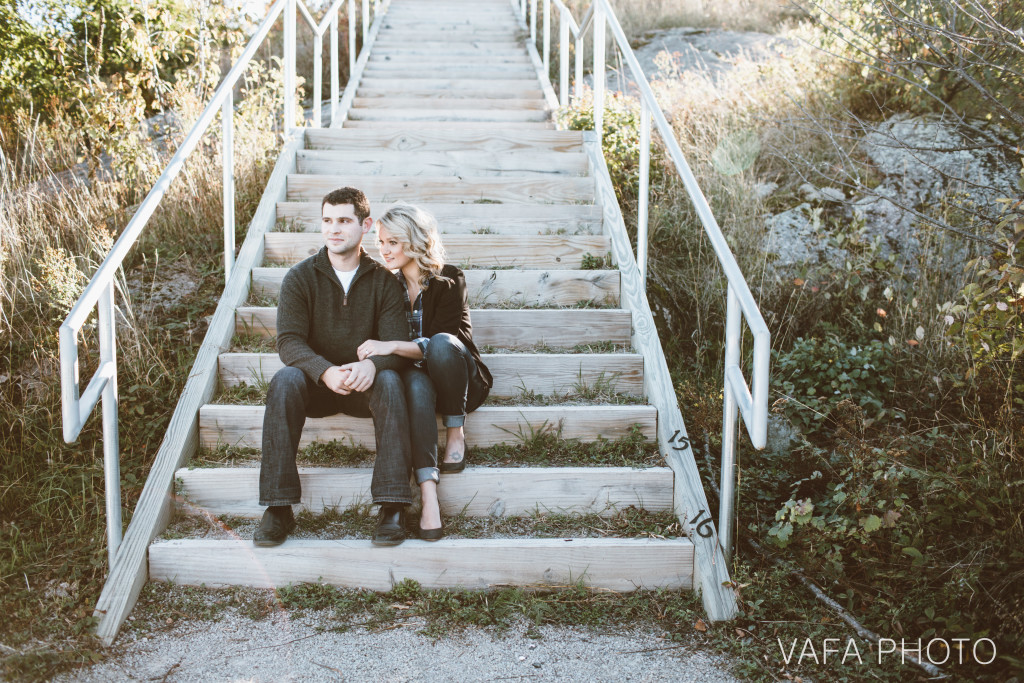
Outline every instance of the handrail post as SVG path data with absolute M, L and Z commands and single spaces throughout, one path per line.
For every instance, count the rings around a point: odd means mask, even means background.
M 550 0 L 543 0 L 543 37 L 542 41 L 543 53 L 543 68 L 546 79 L 550 80 L 550 4 Z
M 322 61 L 323 41 L 321 33 L 314 28 L 314 65 L 312 102 L 313 112 L 313 128 L 322 128 Z
M 120 482 L 118 406 L 115 324 L 114 285 L 112 281 L 107 284 L 98 299 L 98 323 L 100 354 L 100 365 L 104 367 L 107 378 L 102 394 L 102 425 L 107 526 L 108 558 L 112 568 L 122 539 L 122 524 Z
M 637 240 L 637 257 L 642 286 L 646 292 L 648 256 L 648 216 L 649 194 L 649 177 L 651 130 L 651 114 L 650 109 L 645 99 L 641 98 L 640 143 L 638 213 Z
M 582 97 L 584 82 L 583 73 L 584 36 L 580 35 L 575 42 L 575 67 L 574 94 L 577 100 Z
M 339 22 L 337 13 L 336 11 L 330 22 L 331 37 L 330 46 L 331 54 L 330 58 L 331 80 L 330 84 L 331 100 L 331 124 L 333 125 L 336 119 L 339 94 L 339 71 L 338 50 L 339 46 L 338 27 Z
M 365 49 L 368 36 L 370 15 L 369 10 L 369 0 L 362 0 L 361 14 L 362 26 L 362 49 Z
M 285 136 L 289 135 L 291 130 L 295 125 L 294 100 L 295 96 L 296 24 L 296 0 L 286 0 L 284 11 L 284 79 L 284 132 Z
M 349 79 L 355 71 L 356 55 L 356 34 L 354 25 L 355 17 L 355 0 L 348 0 L 348 14 L 347 18 L 349 53 Z
M 595 0 L 593 50 L 594 66 L 593 70 L 594 90 L 594 111 L 593 115 L 594 125 L 598 143 L 602 143 L 603 133 L 603 117 L 605 86 L 605 32 L 606 28 L 605 9 L 602 0 Z
M 234 265 L 235 255 L 235 200 L 233 166 L 233 91 L 228 89 L 222 107 L 222 165 L 224 252 L 225 285 L 230 277 Z
M 725 370 L 721 470 L 719 522 L 718 528 L 724 555 L 727 562 L 731 560 L 735 517 L 736 458 L 738 411 L 737 401 L 728 376 L 730 366 L 738 366 L 740 359 L 741 308 L 733 287 L 730 283 L 727 288 L 727 301 L 725 339 Z
M 569 40 L 570 30 L 568 18 L 568 11 L 564 9 L 560 12 L 559 33 L 559 43 L 560 51 L 559 60 L 560 72 L 559 95 L 560 103 L 563 107 L 569 105 L 568 92 L 568 80 Z
M 536 46 L 537 30 L 537 0 L 530 0 L 530 22 L 529 26 L 530 30 L 530 42 Z

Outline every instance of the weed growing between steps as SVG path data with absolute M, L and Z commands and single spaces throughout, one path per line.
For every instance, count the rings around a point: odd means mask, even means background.
M 501 347 L 490 345 L 483 345 L 479 347 L 481 352 L 485 354 L 510 353 L 562 354 L 628 353 L 634 352 L 630 344 L 623 345 L 608 341 L 584 343 L 569 347 L 553 346 L 542 343 L 527 346 Z
M 469 464 L 498 467 L 535 466 L 586 466 L 645 467 L 660 466 L 664 464 L 656 443 L 646 439 L 640 426 L 633 425 L 629 435 L 615 440 L 600 438 L 592 442 L 561 438 L 557 429 L 549 424 L 533 430 L 510 435 L 510 443 L 470 449 Z M 332 441 L 314 443 L 299 450 L 297 462 L 302 466 L 348 467 L 355 466 L 372 466 L 374 453 L 365 447 Z M 230 446 L 222 446 L 215 449 L 201 449 L 189 463 L 189 467 L 215 467 L 252 466 L 259 463 L 260 450 Z

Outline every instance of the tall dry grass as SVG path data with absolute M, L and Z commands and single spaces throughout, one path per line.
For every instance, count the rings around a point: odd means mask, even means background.
M 5 678 L 44 677 L 68 663 L 88 659 L 88 629 L 106 566 L 103 468 L 99 418 L 93 415 L 76 444 L 62 443 L 57 328 L 204 105 L 190 84 L 181 80 L 169 93 L 178 124 L 156 145 L 139 128 L 122 131 L 119 141 L 123 157 L 88 156 L 80 123 L 58 116 L 48 123 L 25 116 L 4 128 L 0 169 L 0 341 L 5 349 L 0 362 L 0 520 L 0 581 L 7 615 L 0 640 L 13 649 L 0 662 Z M 122 495 L 126 522 L 130 516 L 206 326 L 223 286 L 221 168 L 219 126 L 215 125 L 170 187 L 118 275 L 116 291 Z M 251 72 L 235 114 L 236 241 L 240 244 L 273 165 L 279 143 L 275 120 L 280 111 L 280 77 L 275 71 L 257 67 Z M 95 313 L 81 333 L 80 378 L 86 383 L 97 363 Z M 171 277 L 190 279 L 179 297 L 165 296 L 174 283 Z

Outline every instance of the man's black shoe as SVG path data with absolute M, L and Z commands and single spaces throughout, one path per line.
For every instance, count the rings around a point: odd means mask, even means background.
M 373 546 L 396 546 L 406 539 L 405 516 L 405 504 L 383 504 L 380 508 L 377 526 L 372 539 Z
M 267 508 L 259 526 L 254 535 L 254 545 L 262 547 L 270 547 L 280 545 L 286 540 L 287 536 L 295 527 L 295 521 L 290 504 L 285 506 L 272 506 Z

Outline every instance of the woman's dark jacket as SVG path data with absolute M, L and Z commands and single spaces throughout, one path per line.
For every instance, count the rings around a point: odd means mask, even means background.
M 493 385 L 492 375 L 483 363 L 479 352 L 473 341 L 466 283 L 463 272 L 456 266 L 448 264 L 441 269 L 442 278 L 432 278 L 422 295 L 422 336 L 429 338 L 436 334 L 443 332 L 456 336 L 468 349 L 476 364 L 476 376 L 469 379 L 489 388 Z M 467 411 L 477 408 L 467 405 Z

